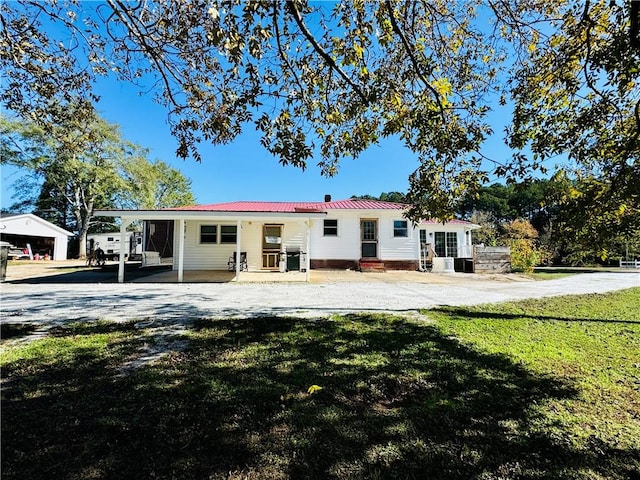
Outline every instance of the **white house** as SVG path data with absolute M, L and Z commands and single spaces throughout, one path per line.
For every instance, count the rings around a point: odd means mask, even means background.
M 437 256 L 456 258 L 471 258 L 471 231 L 479 226 L 458 220 L 442 223 L 427 221 L 414 225 L 403 216 L 407 205 L 373 200 L 351 200 L 332 201 L 328 196 L 324 202 L 234 202 L 156 210 L 100 210 L 95 215 L 122 218 L 121 233 L 124 237 L 126 227 L 134 221 L 173 221 L 173 267 L 178 273 L 178 281 L 182 281 L 184 270 L 226 270 L 232 258 L 246 259 L 246 265 L 241 262 L 232 263 L 238 280 L 245 266 L 247 271 L 298 270 L 309 272 L 311 268 L 396 269 L 420 269 L 431 252 Z M 119 280 L 124 280 L 124 259 L 121 259 Z
M 73 233 L 59 227 L 33 214 L 19 214 L 15 215 L 7 214 L 3 214 L 0 218 L 0 236 L 2 240 L 6 241 L 19 248 L 25 248 L 29 244 L 34 254 L 38 253 L 41 255 L 47 254 L 54 260 L 67 260 L 68 237 L 73 236 Z

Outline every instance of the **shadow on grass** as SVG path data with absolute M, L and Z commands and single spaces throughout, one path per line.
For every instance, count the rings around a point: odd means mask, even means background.
M 523 313 L 521 314 L 512 314 L 500 312 L 475 311 L 468 308 L 451 307 L 447 306 L 429 309 L 430 312 L 445 313 L 449 315 L 459 316 L 465 319 L 507 320 L 523 320 L 527 319 L 531 320 L 548 321 L 579 322 L 617 324 L 640 324 L 640 320 L 628 319 L 630 320 L 613 319 L 583 318 L 568 316 L 532 315 Z
M 5 340 L 13 339 L 23 337 L 33 332 L 36 328 L 36 326 L 32 324 L 20 323 L 10 323 L 2 322 L 0 325 L 0 339 Z
M 476 352 L 431 326 L 375 316 L 353 316 L 334 321 L 273 318 L 197 321 L 188 351 L 171 354 L 162 361 L 122 377 L 117 368 L 131 356 L 140 340 L 121 336 L 104 351 L 88 350 L 52 363 L 18 362 L 6 365 L 3 372 L 2 470 L 4 479 L 157 478 L 201 479 L 214 478 L 456 478 L 580 478 L 580 472 L 591 471 L 608 478 L 630 478 L 640 465 L 637 451 L 615 451 L 604 445 L 582 450 L 567 441 L 560 428 L 543 428 L 535 407 L 551 399 L 571 398 L 577 393 L 570 387 L 551 378 L 536 376 L 504 357 Z M 312 383 L 323 388 L 313 396 L 306 392 Z M 132 325 L 122 325 L 122 334 L 128 334 Z

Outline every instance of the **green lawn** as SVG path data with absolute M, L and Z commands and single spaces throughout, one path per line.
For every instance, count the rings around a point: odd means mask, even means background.
M 438 309 L 423 312 L 434 321 L 422 322 L 383 315 L 344 316 L 326 320 L 268 318 L 250 319 L 197 319 L 188 333 L 189 347 L 133 371 L 120 368 L 154 345 L 153 331 L 130 324 L 76 324 L 54 330 L 49 337 L 22 345 L 15 343 L 30 331 L 4 325 L 0 362 L 2 369 L 2 479 L 109 479 L 113 478 L 240 479 L 312 478 L 469 479 L 640 479 L 640 288 L 611 294 L 560 298 L 469 308 Z M 323 388 L 315 393 L 307 393 L 312 384 Z
M 535 280 L 540 281 L 552 280 L 572 276 L 576 274 L 574 271 L 573 273 L 567 272 L 560 272 L 538 271 L 534 271 L 533 273 L 523 274 Z

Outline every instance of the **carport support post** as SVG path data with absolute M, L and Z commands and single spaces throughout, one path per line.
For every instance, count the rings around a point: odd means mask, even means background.
M 120 252 L 119 256 L 118 277 L 118 283 L 124 283 L 125 263 L 125 253 L 129 252 L 125 252 L 126 234 L 126 229 L 133 221 L 130 219 L 126 219 L 122 218 L 121 222 L 120 231 Z
M 236 270 L 236 277 L 235 282 L 239 282 L 240 279 L 241 265 L 241 222 L 239 219 L 237 222 L 236 239 L 237 237 L 236 246 L 236 260 L 235 264 Z
M 307 283 L 310 279 L 310 234 L 312 223 L 311 218 L 308 218 L 307 223 L 306 221 L 307 226 L 306 235 L 306 254 L 305 259 L 306 279 Z
M 185 223 L 185 218 L 179 219 L 178 232 L 179 232 L 178 237 L 178 280 L 177 278 L 178 283 L 183 283 L 184 275 L 184 257 Z

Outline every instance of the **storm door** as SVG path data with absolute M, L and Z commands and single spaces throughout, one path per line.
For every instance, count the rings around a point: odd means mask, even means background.
M 361 258 L 378 258 L 378 236 L 377 219 L 361 219 Z

